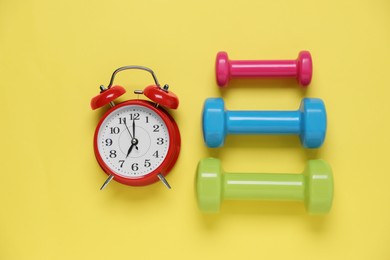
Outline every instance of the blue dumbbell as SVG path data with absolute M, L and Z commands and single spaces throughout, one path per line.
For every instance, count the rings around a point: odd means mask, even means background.
M 258 134 L 281 135 L 299 135 L 302 145 L 307 148 L 319 148 L 323 143 L 325 138 L 327 122 L 325 105 L 321 99 L 315 98 L 306 98 L 302 99 L 299 110 L 293 111 L 231 111 L 225 110 L 224 101 L 222 98 L 208 98 L 205 102 L 203 110 L 203 134 L 206 145 L 212 148 L 223 146 L 226 134 Z

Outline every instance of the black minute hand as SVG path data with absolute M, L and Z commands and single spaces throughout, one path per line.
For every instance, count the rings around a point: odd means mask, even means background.
M 132 127 L 133 137 L 134 139 L 135 137 L 135 119 L 133 119 Z
M 131 138 L 132 143 L 133 143 L 133 139 L 135 139 L 134 136 L 134 130 L 133 131 L 133 135 L 131 134 L 129 129 L 126 123 L 126 121 L 124 121 L 125 126 Z M 138 147 L 135 143 L 135 147 L 137 151 L 138 149 Z M 134 126 L 134 122 L 133 120 L 133 124 Z M 125 157 L 127 158 L 128 155 Z M 131 148 L 130 146 L 129 151 L 130 151 L 130 147 Z M 129 155 L 130 152 L 129 152 L 128 152 Z M 132 128 L 134 129 L 134 127 Z

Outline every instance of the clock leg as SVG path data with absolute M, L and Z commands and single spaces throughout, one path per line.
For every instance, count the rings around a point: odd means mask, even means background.
M 161 173 L 160 173 L 157 175 L 161 182 L 169 189 L 171 189 L 171 187 L 167 181 Z
M 110 182 L 114 177 L 114 175 L 109 175 L 109 176 L 103 184 L 100 189 L 101 190 L 103 190 Z

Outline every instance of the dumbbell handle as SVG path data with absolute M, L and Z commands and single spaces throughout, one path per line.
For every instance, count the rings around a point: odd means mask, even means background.
M 222 192 L 224 199 L 233 200 L 263 199 L 266 200 L 289 200 L 300 201 L 304 200 L 305 192 L 305 180 L 303 174 L 270 174 L 236 173 L 224 173 L 222 183 Z
M 301 129 L 300 128 L 300 121 L 301 113 L 298 109 L 297 111 L 226 111 L 226 116 L 227 132 L 230 134 L 299 134 Z
M 230 68 L 230 75 L 234 77 L 295 77 L 298 72 L 297 60 L 229 60 Z

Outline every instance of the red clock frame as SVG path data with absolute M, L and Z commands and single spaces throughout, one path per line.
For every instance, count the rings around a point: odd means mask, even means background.
M 146 100 L 128 100 L 114 106 L 107 111 L 100 120 L 96 128 L 94 136 L 94 148 L 95 156 L 99 164 L 106 174 L 114 176 L 114 180 L 126 185 L 133 186 L 143 186 L 151 184 L 158 181 L 159 179 L 157 175 L 161 173 L 164 177 L 168 174 L 176 162 L 180 153 L 181 141 L 179 129 L 175 121 L 170 114 L 160 107 L 156 108 L 154 103 Z M 161 117 L 167 127 L 170 140 L 167 154 L 160 166 L 150 173 L 143 176 L 127 178 L 119 175 L 112 170 L 110 168 L 103 160 L 98 149 L 98 132 L 104 120 L 113 112 L 120 108 L 129 105 L 136 105 L 143 106 L 153 111 Z

